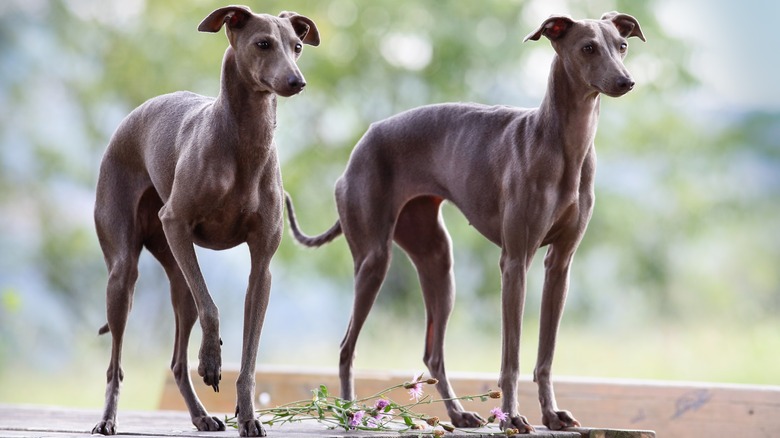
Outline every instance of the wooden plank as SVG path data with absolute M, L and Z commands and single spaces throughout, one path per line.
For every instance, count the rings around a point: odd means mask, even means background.
M 597 428 L 604 427 L 633 430 L 654 430 L 661 437 L 688 437 L 692 436 L 723 437 L 737 436 L 770 437 L 780 435 L 780 386 L 764 386 L 584 379 L 556 378 L 555 385 L 558 403 L 561 407 L 572 411 L 584 426 Z M 270 396 L 269 407 L 312 397 L 311 390 L 323 384 L 336 394 L 339 387 L 337 372 L 329 370 L 307 370 L 265 366 L 259 368 L 257 374 L 257 395 L 265 393 Z M 225 369 L 219 394 L 201 384 L 197 372 L 193 371 L 192 378 L 204 404 L 211 410 L 232 412 L 235 406 L 235 370 Z M 368 396 L 392 385 L 410 380 L 413 373 L 381 372 L 357 372 L 356 377 L 356 389 L 358 397 Z M 496 388 L 497 374 L 451 373 L 451 381 L 457 394 L 480 394 Z M 539 422 L 541 418 L 537 402 L 536 385 L 529 379 L 522 379 L 519 390 L 521 410 L 533 422 Z M 164 409 L 185 409 L 175 384 L 170 377 L 165 384 L 160 406 Z M 465 408 L 485 414 L 498 403 L 491 404 L 466 401 Z M 440 405 L 429 405 L 419 411 L 447 419 L 446 413 Z M 389 395 L 397 402 L 404 402 L 409 397 L 401 390 Z M 426 393 L 434 394 L 433 387 L 426 387 Z
M 101 414 L 98 410 L 71 409 L 42 406 L 16 406 L 0 404 L 0 437 L 31 437 L 35 436 L 60 437 L 90 437 L 90 430 Z M 164 411 L 142 412 L 127 412 L 119 410 L 118 419 L 118 437 L 148 438 L 161 437 L 235 437 L 239 434 L 235 429 L 219 432 L 198 432 L 191 426 L 188 414 L 181 412 Z M 269 437 L 303 438 L 324 437 L 333 438 L 399 438 L 399 436 L 417 436 L 417 433 L 406 435 L 400 435 L 394 432 L 373 432 L 334 430 L 328 429 L 315 422 L 288 424 L 266 428 Z M 582 438 L 588 436 L 589 431 L 577 431 L 555 432 L 541 430 L 534 434 L 534 438 Z M 450 438 L 476 438 L 488 436 L 485 430 L 467 433 L 458 432 L 445 434 Z M 629 435 L 620 438 L 645 438 L 639 436 Z M 598 435 L 613 438 L 618 438 L 608 435 Z

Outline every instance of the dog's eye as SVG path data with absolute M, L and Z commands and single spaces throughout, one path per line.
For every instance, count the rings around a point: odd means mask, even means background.
M 586 44 L 582 49 L 585 54 L 590 54 L 594 53 L 594 46 L 591 44 Z
M 296 53 L 301 53 L 302 49 L 302 45 L 300 43 L 296 43 L 294 47 L 295 54 Z
M 271 43 L 268 41 L 260 41 L 262 42 L 258 42 L 257 45 L 260 49 L 266 50 L 271 48 Z
M 626 52 L 628 46 L 627 43 L 622 43 L 619 47 L 619 49 L 621 53 Z

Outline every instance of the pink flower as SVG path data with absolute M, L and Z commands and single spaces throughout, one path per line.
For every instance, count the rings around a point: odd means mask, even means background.
M 382 412 L 391 403 L 387 400 L 383 399 L 378 399 L 375 405 L 375 409 L 379 412 Z
M 361 410 L 353 413 L 348 423 L 349 427 L 354 429 L 355 428 L 360 425 L 363 417 L 364 417 L 365 413 L 365 412 Z
M 405 386 L 407 388 L 410 395 L 410 400 L 414 400 L 415 402 L 419 402 L 419 400 L 423 395 L 422 382 L 420 382 L 421 376 L 422 378 L 423 373 L 417 373 L 414 377 L 411 383 Z
M 504 421 L 508 419 L 508 414 L 502 411 L 499 407 L 496 407 L 490 410 L 491 415 L 495 417 L 496 420 L 500 421 Z

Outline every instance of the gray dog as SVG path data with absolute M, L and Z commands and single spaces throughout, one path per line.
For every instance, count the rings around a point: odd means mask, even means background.
M 389 267 L 393 240 L 406 251 L 418 271 L 427 313 L 424 360 L 442 397 L 449 400 L 455 396 L 445 372 L 443 353 L 445 328 L 454 303 L 451 241 L 440 215 L 440 205 L 445 199 L 455 204 L 478 231 L 501 248 L 502 300 L 502 357 L 499 384 L 504 394 L 503 409 L 510 417 L 501 426 L 529 433 L 533 428 L 518 410 L 517 396 L 521 323 L 525 298 L 527 270 L 537 249 L 547 244 L 542 304 L 539 352 L 533 378 L 537 381 L 544 424 L 552 430 L 579 425 L 571 414 L 557 407 L 551 380 L 553 354 L 568 285 L 570 263 L 590 219 L 594 201 L 593 181 L 596 163 L 594 144 L 601 93 L 617 98 L 631 90 L 635 84 L 622 62 L 627 52 L 627 38 L 635 36 L 645 40 L 636 18 L 612 11 L 598 20 L 575 21 L 565 16 L 552 16 L 525 39 L 534 41 L 546 35 L 555 50 L 547 91 L 539 109 L 527 109 L 469 104 L 439 104 L 412 109 L 372 125 L 354 149 L 345 171 L 336 184 L 335 194 L 339 218 L 330 230 L 313 238 L 300 233 L 289 196 L 286 202 L 295 239 L 307 246 L 324 245 L 343 233 L 354 258 L 355 296 L 351 320 L 341 345 L 340 372 L 342 397 L 354 398 L 352 366 L 356 341 Z M 458 401 L 447 401 L 446 407 L 455 426 L 474 427 L 484 422 L 476 413 L 466 412 Z
M 117 405 L 123 373 L 120 364 L 122 342 L 138 272 L 136 263 L 144 246 L 160 261 L 169 279 L 176 324 L 172 371 L 197 430 L 225 430 L 225 424 L 208 414 L 195 393 L 188 371 L 187 347 L 192 327 L 199 318 L 203 333 L 198 371 L 206 383 L 217 391 L 221 375 L 221 345 L 218 309 L 210 296 L 197 262 L 194 244 L 216 250 L 226 249 L 247 242 L 252 262 L 245 304 L 242 357 L 237 386 L 237 415 L 241 436 L 262 436 L 266 434 L 254 413 L 255 367 L 259 339 L 268 302 L 271 279 L 268 265 L 280 242 L 283 228 L 283 189 L 273 136 L 276 125 L 276 95 L 289 97 L 302 91 L 306 83 L 296 64 L 304 44 L 319 45 L 319 33 L 311 19 L 286 11 L 279 16 L 253 14 L 248 7 L 234 6 L 214 10 L 197 28 L 204 32 L 218 32 L 225 24 L 229 45 L 223 59 L 220 93 L 215 99 L 182 91 L 150 99 L 127 116 L 113 135 L 102 161 L 97 187 L 95 217 L 97 232 L 109 273 L 107 289 L 107 324 L 100 333 L 111 332 L 113 341 L 107 380 L 105 407 L 102 419 L 92 433 L 115 434 Z

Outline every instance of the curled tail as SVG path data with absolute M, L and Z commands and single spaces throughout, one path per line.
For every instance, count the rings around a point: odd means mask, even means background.
M 330 242 L 342 234 L 342 231 L 340 221 L 337 220 L 335 224 L 327 231 L 317 236 L 309 236 L 302 233 L 299 228 L 297 223 L 291 198 L 289 194 L 285 192 L 285 200 L 292 233 L 296 240 L 301 244 L 308 247 L 318 247 Z

